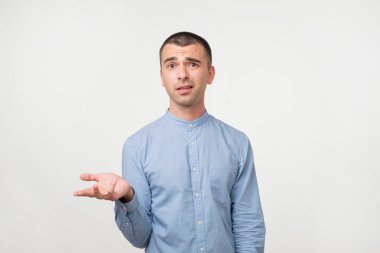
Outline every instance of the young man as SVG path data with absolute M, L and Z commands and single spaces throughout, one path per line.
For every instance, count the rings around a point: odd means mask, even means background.
M 186 32 L 180 32 L 172 35 L 164 42 L 160 50 L 161 80 L 170 98 L 170 105 L 164 116 L 141 129 L 126 141 L 123 151 L 123 177 L 109 173 L 103 174 L 81 174 L 81 180 L 97 182 L 93 187 L 76 192 L 75 196 L 84 196 L 115 201 L 116 223 L 123 234 L 130 243 L 151 253 L 166 253 L 213 252 L 217 253 L 264 252 L 265 228 L 255 172 L 251 145 L 246 135 L 209 115 L 205 108 L 204 98 L 206 87 L 212 83 L 215 74 L 210 46 L 204 39 L 197 35 Z

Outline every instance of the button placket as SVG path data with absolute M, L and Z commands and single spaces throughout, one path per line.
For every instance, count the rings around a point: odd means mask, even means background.
M 205 243 L 205 232 L 204 223 L 203 216 L 204 218 L 203 209 L 203 205 L 201 195 L 201 168 L 199 167 L 198 154 L 198 149 L 196 143 L 196 139 L 194 135 L 193 135 L 189 142 L 189 147 L 188 152 L 191 171 L 191 179 L 192 189 L 194 193 L 194 197 L 193 199 L 195 214 L 195 218 L 194 222 L 196 227 L 196 236 L 197 248 L 202 252 L 206 252 Z

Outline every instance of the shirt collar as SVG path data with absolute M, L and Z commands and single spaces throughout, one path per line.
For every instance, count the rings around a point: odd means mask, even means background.
M 198 118 L 192 121 L 188 121 L 177 117 L 172 114 L 169 110 L 166 110 L 165 117 L 166 118 L 171 122 L 172 122 L 176 125 L 182 127 L 187 127 L 185 128 L 191 127 L 195 128 L 201 126 L 204 122 L 208 121 L 207 120 L 210 116 L 207 111 L 207 110 Z

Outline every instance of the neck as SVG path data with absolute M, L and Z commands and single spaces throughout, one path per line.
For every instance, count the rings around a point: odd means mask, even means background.
M 204 114 L 205 110 L 205 106 L 200 106 L 196 108 L 192 107 L 181 107 L 175 106 L 171 104 L 169 108 L 170 113 L 174 115 L 175 117 L 188 121 L 192 121 L 199 118 L 200 117 Z

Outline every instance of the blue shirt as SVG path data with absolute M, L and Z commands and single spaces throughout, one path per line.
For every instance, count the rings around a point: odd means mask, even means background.
M 119 228 L 128 241 L 136 247 L 143 248 L 149 253 L 217 253 L 264 252 L 265 227 L 254 166 L 252 148 L 246 135 L 210 115 L 206 112 L 199 118 L 190 122 L 177 118 L 168 111 L 164 116 L 146 126 L 126 140 L 123 150 L 123 163 L 122 168 L 123 176 L 135 190 L 135 196 L 131 201 L 125 204 L 119 201 L 115 202 L 115 219 Z

